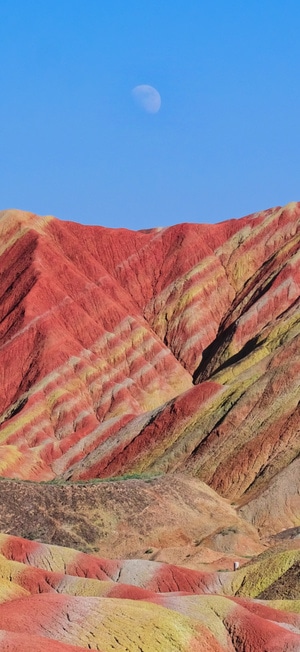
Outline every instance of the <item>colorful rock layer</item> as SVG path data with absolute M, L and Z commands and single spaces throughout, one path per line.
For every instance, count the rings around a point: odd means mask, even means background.
M 74 550 L 41 544 L 0 534 L 0 649 L 18 652 L 22 650 L 75 650 L 92 649 L 107 652 L 114 650 L 136 652 L 179 652 L 204 650 L 208 652 L 232 652 L 236 650 L 254 652 L 297 652 L 300 647 L 300 600 L 267 601 L 241 598 L 250 586 L 254 598 L 260 589 L 268 566 L 274 569 L 274 555 L 231 573 L 203 573 L 165 564 L 133 560 L 125 562 L 94 557 L 78 553 Z M 292 559 L 300 561 L 300 548 L 285 554 L 285 567 L 292 566 Z
M 186 224 L 141 232 L 90 227 L 12 210 L 0 213 L 0 382 L 0 529 L 8 534 L 0 535 L 0 652 L 94 650 L 129 652 L 234 652 L 300 652 L 300 441 L 299 432 L 300 360 L 300 204 L 294 204 L 215 225 Z M 78 547 L 92 555 L 40 541 Z M 12 536 L 22 534 L 36 542 Z M 115 479 L 127 473 L 132 479 Z M 241 566 L 233 572 L 234 561 Z

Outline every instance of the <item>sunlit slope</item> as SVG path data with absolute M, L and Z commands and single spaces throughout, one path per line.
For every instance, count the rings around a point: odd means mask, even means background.
M 1 274 L 1 326 L 0 371 L 2 380 L 1 409 L 1 451 L 0 474 L 41 479 L 53 477 L 52 463 L 79 442 L 79 452 L 74 448 L 74 457 L 95 447 L 135 416 L 157 406 L 191 385 L 191 378 L 151 329 L 130 296 L 103 266 L 100 253 L 96 259 L 84 245 L 85 238 L 72 236 L 72 225 L 64 232 L 65 227 L 57 221 L 18 212 L 3 213 L 0 221 L 2 254 L 0 261 Z M 56 229 L 51 226 L 51 222 L 56 222 Z M 101 241 L 101 228 L 97 234 Z

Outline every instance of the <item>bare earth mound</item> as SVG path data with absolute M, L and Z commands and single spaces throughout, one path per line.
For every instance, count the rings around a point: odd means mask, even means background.
M 148 480 L 130 480 L 70 485 L 27 483 L 4 480 L 0 481 L 0 501 L 1 505 L 0 530 L 46 542 L 76 547 L 85 551 L 98 552 L 106 556 L 157 558 L 176 562 L 185 560 L 186 565 L 206 563 L 204 551 L 210 537 L 210 548 L 215 550 L 215 554 L 208 555 L 211 561 L 231 567 L 232 563 L 226 554 L 250 556 L 263 550 L 257 530 L 238 515 L 235 509 L 224 499 L 202 482 L 195 479 L 182 476 L 167 476 Z

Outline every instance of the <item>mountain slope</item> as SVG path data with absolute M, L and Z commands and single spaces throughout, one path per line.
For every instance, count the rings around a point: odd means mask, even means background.
M 300 204 L 292 204 L 215 225 L 186 224 L 140 232 L 90 227 L 17 211 L 0 212 L 0 505 L 0 650 L 11 652 L 53 650 L 59 652 L 88 649 L 126 652 L 187 651 L 234 652 L 298 652 L 300 646 L 299 528 L 300 524 L 300 298 Z

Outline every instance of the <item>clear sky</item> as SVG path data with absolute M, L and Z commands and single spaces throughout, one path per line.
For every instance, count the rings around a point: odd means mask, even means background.
M 0 209 L 13 207 L 90 224 L 137 229 L 187 222 L 214 222 L 300 199 L 300 4 L 299 0 L 114 0 L 0 0 Z M 162 98 L 159 112 L 150 113 L 134 101 L 132 89 L 141 83 L 155 87 Z

